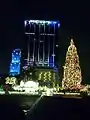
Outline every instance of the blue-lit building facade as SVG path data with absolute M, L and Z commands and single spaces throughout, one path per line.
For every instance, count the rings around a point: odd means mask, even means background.
M 19 49 L 14 49 L 12 52 L 12 59 L 10 64 L 10 68 L 9 75 L 14 76 L 16 76 L 20 74 L 20 68 L 21 54 L 21 50 Z
M 53 67 L 57 66 L 57 62 L 58 56 L 57 57 L 58 45 L 58 31 L 60 27 L 60 25 L 59 21 L 52 21 L 36 20 L 26 20 L 24 21 L 25 35 L 25 41 L 24 41 L 27 47 L 25 48 L 27 48 L 27 52 L 24 54 L 26 54 L 24 58 L 25 61 L 26 59 L 27 65 L 31 65 L 35 64 L 37 66 L 49 67 Z

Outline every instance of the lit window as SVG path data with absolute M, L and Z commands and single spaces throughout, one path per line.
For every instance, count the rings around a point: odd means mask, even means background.
M 55 46 L 58 47 L 58 45 Z

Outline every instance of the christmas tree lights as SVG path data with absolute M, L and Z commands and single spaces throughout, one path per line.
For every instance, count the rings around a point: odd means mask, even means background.
M 49 71 L 50 72 L 45 71 L 47 72 L 43 71 L 45 72 L 40 72 L 39 75 L 38 80 L 49 81 L 51 81 L 53 76 L 52 77 L 53 74 Z
M 70 46 L 69 45 L 68 50 L 66 54 L 65 66 L 64 67 L 64 73 L 62 81 L 62 88 L 65 89 L 72 89 L 73 87 L 76 88 L 76 87 L 81 85 L 82 77 L 81 73 L 81 69 L 79 65 L 79 58 L 77 54 L 77 50 L 74 44 L 73 39 L 71 39 Z
M 50 82 L 51 80 L 51 72 L 49 70 L 48 74 L 48 78 Z
M 43 80 L 46 81 L 47 79 L 47 72 L 45 72 L 44 75 Z
M 39 80 L 43 79 L 42 78 L 42 73 L 43 73 L 42 71 L 39 75 L 38 81 Z
M 55 88 L 55 73 L 53 73 L 53 88 Z
M 9 78 L 11 77 L 7 77 L 5 80 L 7 81 L 5 83 L 7 84 L 16 85 L 16 83 L 17 79 L 14 77 Z

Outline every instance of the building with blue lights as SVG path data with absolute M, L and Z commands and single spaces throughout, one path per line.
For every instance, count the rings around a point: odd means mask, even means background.
M 58 39 L 58 31 L 60 27 L 60 25 L 59 21 L 52 21 L 36 20 L 26 20 L 24 21 L 25 35 L 25 42 L 24 46 L 26 43 L 27 52 L 25 54 L 27 53 L 27 58 L 25 56 L 24 59 L 28 59 L 27 60 L 27 65 L 32 65 L 34 62 L 37 66 L 54 67 L 56 66 L 57 57 Z
M 21 50 L 19 49 L 14 49 L 12 53 L 12 59 L 10 65 L 10 69 L 9 73 L 11 76 L 15 76 L 20 74 L 20 66 L 21 54 Z

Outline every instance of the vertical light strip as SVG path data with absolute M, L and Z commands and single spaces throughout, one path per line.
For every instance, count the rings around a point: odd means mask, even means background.
M 39 26 L 39 36 L 38 47 L 38 64 L 40 60 L 39 52 L 40 46 L 40 23 Z
M 29 66 L 30 56 L 30 35 L 27 36 L 29 36 L 28 43 L 27 47 L 28 45 L 28 52 L 27 63 Z M 31 28 L 31 23 L 30 25 L 30 30 Z
M 48 65 L 49 67 L 49 62 L 50 60 L 49 61 L 50 57 L 49 59 L 50 55 L 50 40 L 48 35 Z M 49 33 L 50 31 L 50 24 L 49 26 Z
M 55 54 L 55 50 L 54 52 L 55 48 L 54 49 L 55 45 L 55 23 L 54 26 L 54 30 L 53 43 L 53 68 L 54 66 L 55 58 L 54 60 Z
M 33 42 L 33 63 L 35 60 L 35 40 L 36 40 L 34 37 Z M 34 23 L 34 25 L 34 32 L 35 34 L 35 30 L 36 28 Z M 35 37 L 35 35 L 33 36 Z
M 45 41 L 45 34 L 43 37 L 43 65 L 44 67 L 45 57 L 45 45 L 44 47 Z M 45 33 L 45 22 L 44 24 L 44 35 Z

